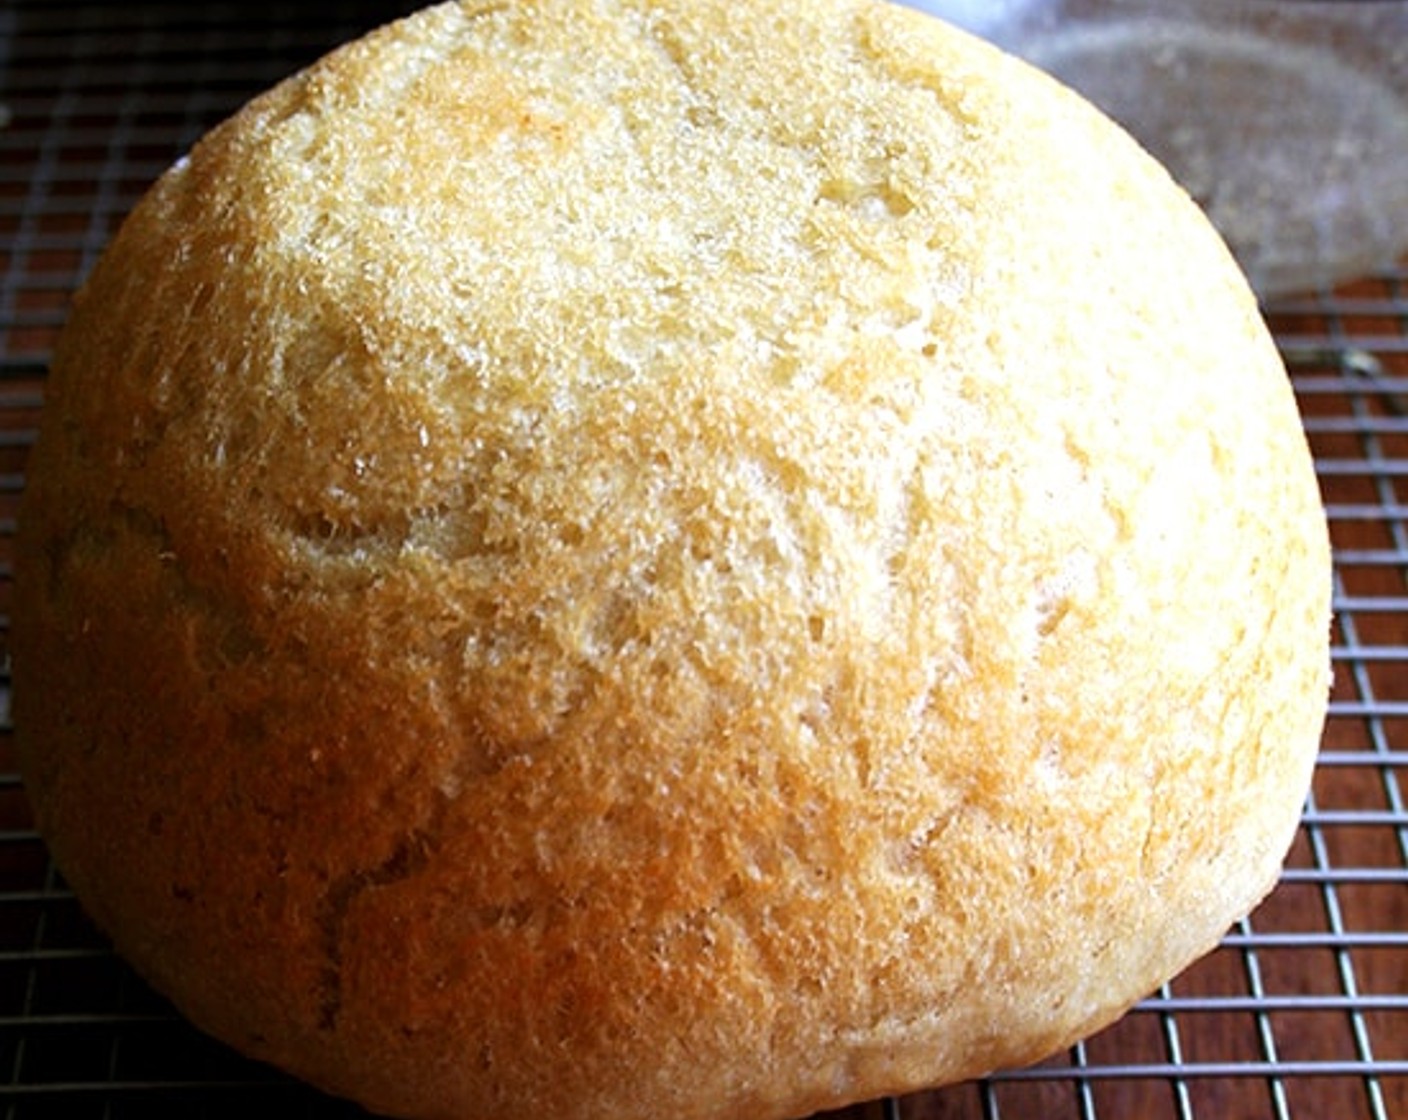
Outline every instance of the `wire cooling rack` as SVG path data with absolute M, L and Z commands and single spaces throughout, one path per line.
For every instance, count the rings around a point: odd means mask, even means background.
M 1312 795 L 1279 889 L 1213 953 L 1103 1033 L 1038 1068 L 846 1111 L 851 1120 L 945 1120 L 974 1117 L 1408 1120 L 1408 817 L 1403 792 L 1408 764 L 1408 269 L 1266 308 L 1289 367 L 1318 465 L 1336 550 L 1333 699 Z M 30 1 L 0 7 L 0 563 L 0 628 L 13 600 L 10 561 L 16 505 L 42 399 L 42 378 L 69 296 L 140 191 L 199 135 L 251 95 L 344 40 L 412 6 L 342 2 L 333 16 L 299 4 L 75 5 Z M 127 969 L 83 917 L 34 831 L 11 754 L 6 666 L 0 691 L 0 1120 L 245 1118 L 253 1112 L 315 1120 L 366 1116 L 237 1056 L 194 1031 Z

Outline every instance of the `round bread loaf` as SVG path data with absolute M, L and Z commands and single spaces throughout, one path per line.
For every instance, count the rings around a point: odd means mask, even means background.
M 1049 79 L 924 16 L 868 0 L 496 0 L 435 7 L 348 46 L 249 104 L 156 183 L 95 269 L 58 347 L 22 517 L 13 639 L 18 744 L 37 819 L 65 876 L 125 956 L 198 1024 L 237 1047 L 382 1112 L 413 1118 L 781 1118 L 1036 1059 L 1099 1027 L 1215 943 L 1271 887 L 1298 820 L 1326 703 L 1329 566 L 1324 519 L 1291 392 L 1248 289 L 1198 211 L 1118 129 Z

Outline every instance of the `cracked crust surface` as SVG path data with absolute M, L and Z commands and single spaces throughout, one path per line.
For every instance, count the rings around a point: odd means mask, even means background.
M 22 517 L 13 640 L 18 742 L 40 825 L 79 895 L 132 961 L 198 1023 L 237 1046 L 386 1113 L 419 1117 L 779 1117 L 1034 1060 L 1103 1024 L 1207 948 L 1270 887 L 1296 822 L 1324 712 L 1329 573 L 1325 527 L 1293 400 L 1251 297 L 1202 217 L 1121 133 L 1047 79 L 917 14 L 865 2 L 528 0 L 439 6 L 350 46 L 255 101 L 155 185 L 96 269 L 59 347 Z

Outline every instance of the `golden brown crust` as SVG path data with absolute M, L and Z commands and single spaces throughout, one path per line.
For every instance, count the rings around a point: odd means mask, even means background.
M 1032 1060 L 1109 1020 L 1208 947 L 1270 887 L 1295 825 L 1323 719 L 1329 576 L 1325 527 L 1293 399 L 1250 295 L 1201 215 L 1114 126 L 1034 72 L 911 12 L 861 1 L 527 0 L 439 6 L 346 48 L 252 103 L 156 184 L 93 273 L 58 351 L 21 525 L 14 641 L 18 742 L 39 820 L 65 873 L 125 954 L 200 1024 L 239 1047 L 389 1113 L 423 1117 L 777 1117 Z

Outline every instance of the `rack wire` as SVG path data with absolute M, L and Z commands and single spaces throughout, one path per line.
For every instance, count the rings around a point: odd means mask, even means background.
M 1211 954 L 1113 1027 L 1045 1064 L 963 1085 L 846 1110 L 852 1120 L 943 1120 L 1010 1117 L 1274 1118 L 1284 1120 L 1408 1118 L 1408 814 L 1403 797 L 1408 756 L 1408 269 L 1400 268 L 1339 288 L 1281 301 L 1264 309 L 1288 364 L 1323 487 L 1335 549 L 1334 690 L 1314 787 L 1285 873 L 1276 891 Z M 0 8 L 0 635 L 14 597 L 10 565 L 16 506 L 43 396 L 43 377 L 68 297 L 146 184 L 209 127 L 249 97 L 336 44 L 413 7 L 412 3 L 343 2 L 334 16 L 297 4 L 66 4 L 23 0 Z M 30 818 L 10 747 L 8 663 L 0 671 L 0 1115 L 5 1120 L 245 1117 L 254 1109 L 311 1120 L 366 1116 L 220 1046 L 191 1028 L 117 959 L 59 879 Z

